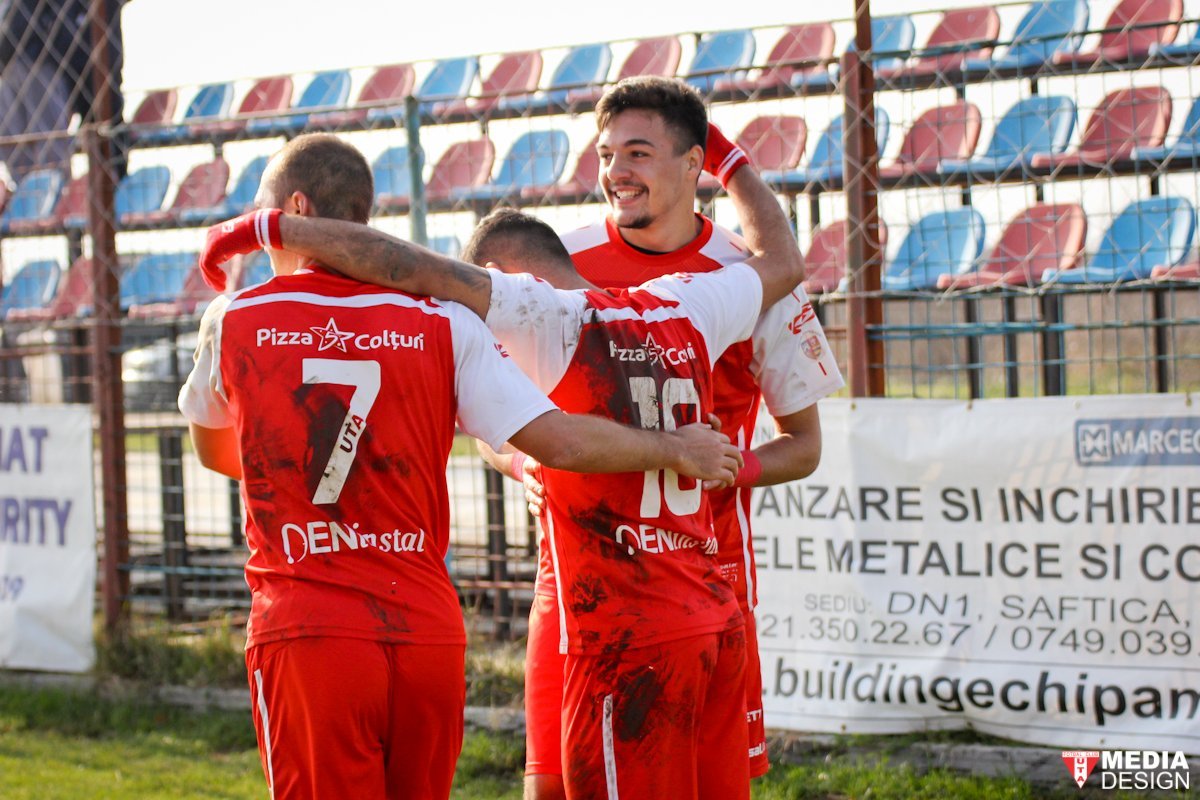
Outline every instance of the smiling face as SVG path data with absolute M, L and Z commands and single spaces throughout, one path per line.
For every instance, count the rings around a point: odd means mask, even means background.
M 669 128 L 660 114 L 644 109 L 629 109 L 614 116 L 600 133 L 597 148 L 600 158 L 600 184 L 610 208 L 611 218 L 628 242 L 656 250 L 652 244 L 643 245 L 641 241 L 653 242 L 661 237 L 664 231 L 685 227 L 690 231 L 694 226 L 694 201 L 696 184 L 703 161 L 703 151 L 699 146 L 685 147 L 676 133 Z

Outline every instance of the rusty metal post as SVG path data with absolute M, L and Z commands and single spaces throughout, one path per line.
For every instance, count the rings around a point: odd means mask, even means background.
M 875 128 L 874 75 L 870 62 L 871 43 L 871 20 L 869 0 L 856 0 L 856 32 L 855 47 L 846 51 L 841 60 L 841 77 L 845 106 L 844 127 L 844 189 L 847 206 L 847 265 L 850 289 L 847 301 L 847 322 L 850 392 L 852 396 L 883 396 L 885 392 L 884 351 L 882 340 L 870 338 L 868 329 L 883 323 L 883 304 L 880 296 L 882 257 L 879 239 L 878 193 L 879 189 L 878 162 L 879 158 Z
M 113 95 L 120 90 L 110 78 L 112 72 L 109 23 L 118 18 L 108 12 L 112 0 L 91 0 L 89 21 L 92 40 L 91 78 L 96 100 L 94 119 L 101 121 L 86 127 L 83 133 L 89 164 L 88 191 L 88 227 L 93 253 L 94 317 L 92 323 L 91 352 L 94 384 L 93 401 L 98 424 L 103 505 L 102 591 L 105 628 L 111 635 L 128 620 L 129 573 L 121 568 L 129 561 L 125 427 L 120 362 L 121 329 L 119 323 L 119 264 L 115 240 L 115 181 L 112 166 L 111 132 L 103 128 L 117 106 Z

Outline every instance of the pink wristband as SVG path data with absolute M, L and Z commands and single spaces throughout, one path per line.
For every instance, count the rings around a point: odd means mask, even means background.
M 761 462 L 751 449 L 741 451 L 744 461 L 744 465 L 739 471 L 734 482 L 734 486 L 739 487 L 753 487 L 761 476 L 762 472 L 762 467 Z
M 510 476 L 519 482 L 523 483 L 524 479 L 524 473 L 523 468 L 527 457 L 525 453 L 517 452 L 510 461 Z

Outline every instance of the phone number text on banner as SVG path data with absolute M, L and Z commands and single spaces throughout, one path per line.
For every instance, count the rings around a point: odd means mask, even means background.
M 759 582 L 758 625 L 768 726 L 795 730 L 880 733 L 969 726 L 1007 738 L 1072 747 L 1200 751 L 1200 443 L 1200 414 L 1182 394 L 962 402 L 878 400 L 822 402 L 823 454 L 819 471 L 803 481 L 755 490 L 752 508 Z

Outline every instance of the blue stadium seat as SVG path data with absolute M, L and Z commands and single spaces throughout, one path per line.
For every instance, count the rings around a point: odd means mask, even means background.
M 736 81 L 745 79 L 749 67 L 753 64 L 755 52 L 755 40 L 752 32 L 744 29 L 710 33 L 703 37 L 686 72 L 686 81 L 702 93 L 710 93 L 719 81 Z
M 174 252 L 145 255 L 123 273 L 120 279 L 119 300 L 121 309 L 127 311 L 132 307 L 151 304 L 172 302 L 181 294 L 187 274 L 196 262 L 199 254 L 193 252 Z
M 874 16 L 871 21 L 873 61 L 873 68 L 882 71 L 892 71 L 900 69 L 911 52 L 915 39 L 915 26 L 910 16 L 906 15 Z M 838 64 L 831 64 L 828 71 L 797 72 L 793 75 L 791 83 L 795 87 L 812 87 L 831 86 L 837 83 L 839 71 Z M 853 38 L 847 46 L 847 50 L 855 50 Z
M 146 143 L 166 142 L 184 135 L 188 133 L 190 124 L 218 119 L 228 115 L 231 105 L 233 93 L 232 83 L 221 83 L 202 86 L 186 108 L 180 125 L 143 131 L 138 133 L 138 141 Z
M 548 188 L 556 183 L 564 171 L 570 148 L 569 137 L 561 130 L 553 129 L 546 131 L 532 131 L 519 136 L 502 161 L 498 174 L 492 182 L 479 187 L 465 187 L 453 190 L 450 196 L 455 199 L 478 200 L 496 200 L 521 194 L 524 189 Z
M 451 258 L 457 258 L 461 252 L 461 244 L 459 240 L 456 236 L 451 235 L 447 236 L 439 236 L 431 237 L 428 241 L 428 246 L 431 250 Z
M 350 75 L 346 69 L 316 73 L 293 108 L 296 111 L 319 109 L 325 110 L 343 107 L 347 104 L 350 88 Z M 308 113 L 298 113 L 285 116 L 265 119 L 256 119 L 248 121 L 246 129 L 250 135 L 268 135 L 299 131 L 305 127 L 309 118 Z
M 42 169 L 29 172 L 24 178 L 11 198 L 4 214 L 0 221 L 0 233 L 7 233 L 12 222 L 29 222 L 49 218 L 53 212 L 63 185 L 63 174 L 57 169 Z
M 25 264 L 17 272 L 0 297 L 0 319 L 6 318 L 10 311 L 17 309 L 33 309 L 46 307 L 54 297 L 57 290 L 62 269 L 56 260 L 37 260 Z
M 439 113 L 443 104 L 462 99 L 466 97 L 479 72 L 479 61 L 477 55 L 439 60 L 417 90 L 416 97 L 421 101 L 420 110 L 424 113 Z M 403 120 L 404 110 L 402 106 L 398 111 L 394 111 L 389 115 Z
M 372 166 L 375 194 L 375 205 L 378 210 L 403 210 L 408 208 L 411 195 L 411 171 L 408 147 L 404 146 L 397 146 L 385 150 L 377 157 Z
M 1173 61 L 1180 61 L 1184 63 L 1191 63 L 1200 53 L 1200 24 L 1198 24 L 1191 39 L 1185 42 L 1166 45 L 1151 45 L 1150 55 L 1161 55 Z
M 159 210 L 162 206 L 170 181 L 170 171 L 166 166 L 158 165 L 140 169 L 127 175 L 117 187 L 115 199 L 115 210 L 118 221 L 128 222 L 140 215 Z
M 1134 157 L 1138 159 L 1149 159 L 1159 161 L 1171 159 L 1189 160 L 1193 162 L 1200 157 L 1200 98 L 1196 98 L 1185 120 L 1182 131 L 1172 144 L 1150 148 L 1139 148 L 1134 151 Z
M 271 279 L 274 275 L 268 254 L 263 250 L 258 250 L 242 258 L 235 283 L 238 290 L 263 283 Z
M 895 259 L 887 265 L 882 280 L 882 288 L 891 291 L 913 291 L 936 288 L 941 274 L 960 275 L 971 270 L 984 249 L 985 225 L 982 215 L 974 208 L 964 207 L 946 211 L 932 212 L 919 220 L 909 230 Z
M 1089 11 L 1087 0 L 1036 0 L 1018 24 L 1005 54 L 987 59 L 967 59 L 962 66 L 965 73 L 985 73 L 995 70 L 1018 69 L 1035 69 L 1078 51 L 1088 27 Z
M 968 174 L 982 178 L 1000 176 L 1016 167 L 1028 166 L 1034 155 L 1060 153 L 1066 150 L 1076 122 L 1076 107 L 1074 102 L 1066 96 L 1032 96 L 1013 105 L 998 121 L 986 152 L 980 156 L 967 160 L 945 160 L 940 163 L 939 172 L 946 174 Z
M 1082 267 L 1060 271 L 1048 270 L 1043 277 L 1043 283 L 1077 284 L 1082 283 L 1104 283 L 1148 279 L 1156 267 L 1171 267 L 1182 262 L 1192 249 L 1196 223 L 1193 207 L 1187 199 L 1176 197 L 1152 197 L 1129 204 L 1112 222 L 1092 259 Z
M 242 170 L 232 190 L 226 196 L 223 203 L 214 207 L 189 209 L 180 214 L 180 222 L 194 224 L 215 218 L 224 219 L 235 217 L 251 209 L 260 183 L 262 174 L 269 160 L 269 156 L 258 156 L 250 161 Z
M 766 170 L 762 172 L 763 179 L 770 184 L 809 185 L 825 185 L 838 182 L 842 179 L 844 168 L 843 129 L 843 117 L 839 116 L 832 121 L 818 140 L 808 164 L 796 170 L 784 171 Z M 890 128 L 888 115 L 882 107 L 876 106 L 876 137 L 878 150 L 882 152 L 886 145 Z
M 539 110 L 551 108 L 565 109 L 568 105 L 568 94 L 570 90 L 601 84 L 605 81 L 611 66 L 612 54 L 610 46 L 606 43 L 577 46 L 569 51 L 557 67 L 543 93 L 533 96 L 500 97 L 497 108 L 508 111 L 525 110 Z

